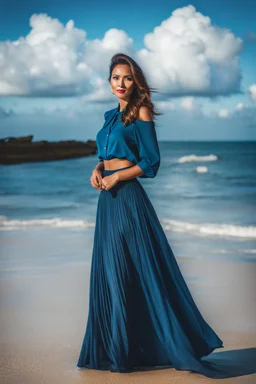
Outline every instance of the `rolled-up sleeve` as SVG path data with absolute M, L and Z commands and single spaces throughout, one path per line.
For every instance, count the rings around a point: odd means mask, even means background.
M 141 178 L 154 178 L 158 171 L 160 165 L 161 159 L 159 147 L 157 139 L 157 136 L 155 128 L 155 124 L 153 121 L 135 120 L 135 136 L 139 154 L 139 161 L 137 164 L 142 170 L 145 174 L 138 176 Z

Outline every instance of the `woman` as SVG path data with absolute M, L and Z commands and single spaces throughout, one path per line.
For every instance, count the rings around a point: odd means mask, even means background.
M 161 159 L 152 115 L 157 115 L 150 99 L 150 90 L 142 70 L 132 58 L 124 54 L 116 54 L 111 59 L 109 81 L 113 94 L 120 100 L 117 107 L 104 113 L 105 123 L 96 136 L 99 161 L 90 178 L 92 187 L 100 191 L 97 210 L 90 280 L 90 299 L 87 326 L 77 366 L 115 372 L 128 372 L 156 367 L 173 367 L 179 370 L 188 370 L 208 374 L 211 367 L 199 359 L 209 354 L 216 348 L 223 348 L 223 343 L 213 330 L 202 317 L 190 293 L 153 207 L 146 192 L 137 178 L 154 178 L 158 171 Z

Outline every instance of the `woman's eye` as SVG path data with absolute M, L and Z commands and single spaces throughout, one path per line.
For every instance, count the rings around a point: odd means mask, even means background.
M 134 79 L 130 78 L 127 78 L 127 80 L 132 81 Z M 114 80 L 118 79 L 118 77 L 114 76 L 116 77 L 113 77 Z

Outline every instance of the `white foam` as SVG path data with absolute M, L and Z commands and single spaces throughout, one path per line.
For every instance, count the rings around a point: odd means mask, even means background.
M 22 229 L 38 227 L 61 228 L 87 228 L 94 227 L 95 223 L 90 222 L 83 220 L 77 220 L 57 218 L 47 219 L 38 219 L 22 220 L 16 219 L 18 220 L 10 220 L 5 216 L 0 216 L 0 230 L 7 230 Z
M 203 223 L 198 224 L 173 220 L 165 219 L 160 220 L 164 223 L 164 229 L 168 231 L 185 232 L 189 232 L 200 235 L 213 236 L 229 237 L 248 238 L 256 238 L 256 226 L 243 226 L 228 224 Z
M 205 166 L 197 166 L 196 169 L 197 172 L 200 173 L 207 173 L 208 172 L 208 168 Z
M 205 223 L 199 224 L 167 219 L 161 219 L 162 224 L 164 229 L 168 231 L 184 232 L 188 232 L 200 235 L 213 236 L 223 236 L 221 237 L 229 236 L 243 238 L 256 238 L 256 226 L 241 226 L 229 224 L 221 224 Z M 56 228 L 90 228 L 95 227 L 95 222 L 91 222 L 84 220 L 77 220 L 57 218 L 47 219 L 41 219 L 19 220 L 21 219 L 12 220 L 5 216 L 0 216 L 0 230 L 11 230 L 41 227 Z
M 219 253 L 223 254 L 230 253 L 235 254 L 233 253 L 244 254 L 256 254 L 256 249 L 218 249 L 210 251 L 213 253 Z
M 191 162 L 206 161 L 214 161 L 218 160 L 218 157 L 216 155 L 212 154 L 204 156 L 198 156 L 194 154 L 190 154 L 192 155 L 183 156 L 178 159 L 178 162 L 181 163 Z
M 251 254 L 256 254 L 256 249 L 242 249 L 241 251 L 242 253 Z

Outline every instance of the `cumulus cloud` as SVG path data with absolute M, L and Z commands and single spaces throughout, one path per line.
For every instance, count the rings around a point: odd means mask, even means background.
M 98 39 L 92 40 L 86 42 L 85 50 L 84 59 L 89 66 L 96 73 L 105 76 L 109 69 L 108 67 L 110 62 L 111 57 L 118 51 L 124 52 L 129 55 L 134 55 L 135 53 L 133 46 L 133 41 L 124 31 L 113 28 L 106 32 L 102 40 Z
M 204 108 L 203 104 L 197 98 L 191 97 L 183 97 L 178 104 L 176 101 L 175 105 L 172 101 L 159 101 L 155 102 L 156 107 L 160 109 L 160 110 L 166 118 L 167 122 L 168 121 L 175 118 L 178 122 L 181 118 L 186 120 L 188 124 L 193 120 L 199 121 L 197 117 L 200 117 L 200 125 L 203 120 L 210 122 L 216 122 L 216 124 L 222 123 L 225 120 L 232 121 L 232 123 L 239 121 L 242 126 L 243 122 L 245 127 L 250 127 L 255 130 L 256 126 L 256 109 L 254 105 L 247 104 L 240 102 L 233 106 L 228 108 L 224 106 L 216 110 L 211 108 Z
M 17 41 L 0 43 L 0 67 L 1 71 L 0 90 L 0 95 L 19 95 L 62 96 L 93 93 L 102 81 L 101 76 L 106 68 L 106 64 L 117 49 L 127 49 L 132 45 L 132 41 L 124 32 L 114 29 L 108 30 L 102 40 L 87 41 L 85 30 L 75 28 L 72 19 L 64 26 L 58 19 L 54 19 L 44 14 L 34 15 L 30 19 L 31 32 L 25 37 L 20 37 Z M 104 55 L 104 60 L 99 59 Z
M 229 116 L 229 112 L 228 109 L 223 108 L 219 110 L 218 114 L 220 118 L 227 118 Z
M 141 50 L 137 54 L 143 66 L 147 70 L 151 82 L 154 87 L 160 88 L 161 92 L 168 95 L 184 95 L 186 94 L 207 96 L 229 94 L 239 92 L 240 87 L 241 73 L 238 61 L 238 56 L 242 48 L 242 40 L 235 37 L 233 33 L 227 29 L 220 28 L 212 24 L 210 18 L 196 11 L 194 6 L 191 5 L 175 10 L 169 18 L 165 20 L 150 33 L 145 36 L 144 41 L 146 48 Z
M 171 100 L 167 100 L 163 101 L 159 101 L 155 102 L 156 107 L 162 110 L 175 110 L 176 106 L 175 108 L 175 103 Z
M 180 108 L 183 113 L 185 112 L 191 116 L 189 117 L 198 117 L 204 114 L 202 106 L 199 102 L 195 97 L 189 96 L 191 97 L 185 97 L 181 99 L 180 104 Z
M 195 109 L 196 108 L 196 104 L 195 99 L 194 97 L 186 97 L 182 99 L 180 104 L 182 108 L 188 111 L 191 111 Z
M 45 14 L 35 14 L 30 17 L 30 24 L 31 30 L 27 36 L 21 37 L 16 41 L 0 42 L 0 69 L 1 73 L 0 90 L 0 95 L 60 96 L 84 95 L 85 100 L 92 102 L 107 102 L 112 98 L 107 79 L 110 59 L 117 52 L 123 52 L 135 58 L 146 72 L 150 85 L 157 88 L 162 98 L 168 96 L 193 96 L 197 95 L 206 96 L 225 95 L 239 92 L 241 75 L 238 60 L 238 56 L 242 48 L 242 40 L 226 29 L 220 28 L 212 24 L 210 18 L 196 11 L 195 7 L 191 5 L 176 10 L 165 20 L 150 33 L 146 34 L 144 40 L 145 48 L 135 52 L 132 38 L 124 31 L 113 28 L 107 31 L 102 39 L 88 40 L 86 31 L 76 28 L 72 19 L 64 25 L 57 19 L 52 18 Z
M 86 32 L 75 28 L 72 19 L 64 27 L 57 19 L 53 19 L 44 14 L 40 14 L 31 16 L 30 21 L 31 31 L 25 38 L 21 37 L 16 41 L 1 43 L 0 48 L 0 63 L 2 75 L 0 82 L 0 94 L 5 95 L 64 95 L 77 93 L 85 91 L 89 87 L 86 81 L 92 73 L 92 71 L 83 60 L 80 52 L 85 44 Z
M 256 125 L 256 109 L 252 104 L 251 106 L 240 102 L 234 107 L 229 109 L 225 108 L 220 109 L 217 113 L 213 113 L 211 117 L 213 121 L 216 117 L 222 120 L 222 119 L 226 119 L 228 118 L 232 123 L 236 121 L 240 121 L 242 127 L 242 124 L 244 124 L 244 127 L 249 127 L 255 131 Z
M 249 94 L 252 101 L 256 103 L 256 84 L 254 84 L 250 86 L 249 89 Z
M 241 102 L 237 104 L 236 107 L 237 110 L 241 110 L 245 108 L 245 105 Z

